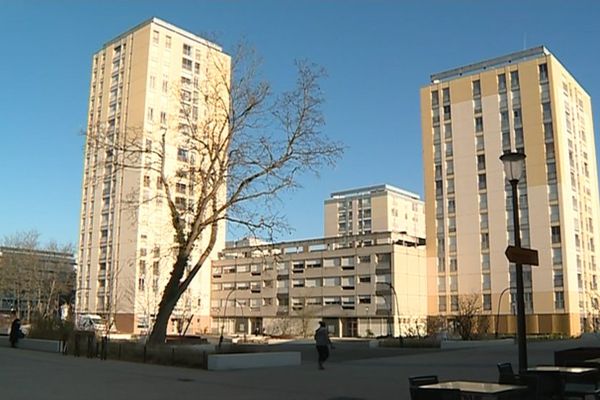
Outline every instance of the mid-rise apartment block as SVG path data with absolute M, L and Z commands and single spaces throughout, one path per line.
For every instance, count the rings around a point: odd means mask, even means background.
M 329 199 L 325 200 L 324 210 L 325 232 L 325 237 L 364 234 L 375 232 L 402 232 L 415 238 L 425 238 L 424 203 L 417 194 L 390 185 L 384 184 L 341 191 L 332 193 Z
M 319 320 L 326 322 L 332 335 L 347 337 L 392 334 L 396 336 L 423 334 L 426 328 L 427 310 L 427 283 L 425 250 L 423 244 L 404 234 L 389 232 L 374 233 L 267 244 L 229 246 L 220 253 L 220 259 L 212 262 L 212 287 L 211 310 L 213 321 L 212 331 L 238 334 L 262 332 L 274 335 L 297 335 L 312 336 Z
M 93 55 L 81 211 L 77 300 L 77 312 L 99 314 L 106 317 L 121 332 L 143 332 L 150 327 L 173 262 L 174 233 L 165 192 L 163 175 L 169 182 L 172 199 L 179 210 L 192 210 L 194 202 L 194 181 L 189 173 L 198 162 L 189 146 L 190 126 L 212 117 L 207 111 L 208 93 L 215 79 L 228 80 L 230 58 L 217 45 L 156 18 L 152 18 L 111 40 Z M 187 334 L 209 329 L 210 323 L 210 267 L 201 270 L 175 308 L 169 333 L 189 324 Z M 222 225 L 215 249 L 224 248 L 225 229 Z M 137 156 L 132 156 L 131 146 L 138 146 Z M 156 154 L 160 154 L 161 165 L 156 160 Z
M 211 314 L 213 318 L 212 330 L 230 333 L 246 333 L 263 332 L 279 335 L 292 334 L 311 335 L 320 319 L 324 321 L 334 336 L 405 335 L 423 334 L 426 328 L 427 310 L 427 284 L 424 231 L 424 205 L 417 195 L 389 185 L 378 185 L 333 193 L 325 202 L 325 238 L 277 243 L 266 243 L 254 240 L 245 240 L 229 243 L 212 265 Z
M 429 304 L 429 314 L 445 316 L 450 320 L 458 311 L 462 296 L 478 295 L 484 312 L 494 325 L 497 313 L 499 332 L 516 332 L 514 265 L 509 264 L 504 253 L 507 245 L 514 243 L 510 184 L 506 182 L 499 156 L 506 152 L 521 151 L 526 154 L 525 175 L 518 184 L 522 246 L 539 250 L 539 267 L 525 266 L 525 293 L 528 333 L 560 332 L 571 335 L 598 326 L 599 309 L 598 266 L 600 232 L 598 182 L 590 96 L 558 60 L 545 47 L 538 47 L 432 75 L 430 84 L 421 89 L 422 131 L 424 154 Z

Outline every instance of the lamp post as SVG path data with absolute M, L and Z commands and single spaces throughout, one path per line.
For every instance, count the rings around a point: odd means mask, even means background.
M 520 227 L 519 222 L 518 193 L 517 186 L 524 170 L 524 161 L 526 156 L 521 152 L 512 152 L 501 155 L 500 160 L 504 163 L 505 176 L 511 186 L 512 192 L 513 223 L 514 233 L 514 246 L 521 249 Z M 519 371 L 525 371 L 527 367 L 526 327 L 523 274 L 523 268 L 521 263 L 515 263 L 516 275 L 517 331 L 519 366 Z
M 223 321 L 221 321 L 222 325 L 221 326 L 221 331 L 218 344 L 218 348 L 220 349 L 222 345 L 224 338 L 224 334 L 225 322 L 227 306 L 229 299 L 230 295 L 235 291 L 235 287 L 230 290 L 226 297 L 224 310 L 223 315 Z M 234 302 L 234 306 L 235 308 L 235 304 Z
M 394 286 L 389 282 L 377 282 L 380 284 L 385 285 L 390 287 L 392 296 L 394 297 L 396 308 L 396 313 L 399 313 L 398 300 L 396 292 Z M 393 313 L 392 304 L 390 304 L 390 312 L 388 316 L 389 322 L 390 320 L 390 333 L 393 338 L 394 335 L 394 329 L 395 323 L 394 318 L 392 315 Z
M 506 287 L 501 293 L 499 297 L 498 303 L 497 312 L 495 323 L 495 339 L 498 339 L 499 319 L 500 313 L 501 301 L 504 295 L 507 291 L 511 289 L 516 289 L 513 287 Z

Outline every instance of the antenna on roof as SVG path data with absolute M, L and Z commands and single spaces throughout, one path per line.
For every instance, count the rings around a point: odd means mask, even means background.
M 523 37 L 523 50 L 526 50 L 527 48 L 527 34 L 528 33 L 524 32 Z

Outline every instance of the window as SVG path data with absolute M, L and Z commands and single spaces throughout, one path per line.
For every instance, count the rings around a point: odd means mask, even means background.
M 485 155 L 481 154 L 479 155 L 477 155 L 477 169 L 480 171 L 485 170 Z
M 189 71 L 192 71 L 192 66 L 193 62 L 191 60 L 184 58 L 182 60 L 182 68 Z
M 183 54 L 187 56 L 191 56 L 192 51 L 192 47 L 190 45 L 184 44 L 183 45 Z
M 483 135 L 479 135 L 475 137 L 476 141 L 476 150 L 479 151 L 483 151 L 485 148 L 485 144 Z
M 486 250 L 489 249 L 489 233 L 485 232 L 486 233 L 481 233 L 481 248 L 482 250 Z
M 455 200 L 454 198 L 450 198 L 449 200 L 448 198 L 448 206 L 447 204 L 448 213 L 451 214 L 455 213 Z
M 544 121 L 548 121 L 552 119 L 551 107 L 550 102 L 545 102 L 543 103 L 542 104 L 542 109 L 543 119 Z
M 454 173 L 453 166 L 453 162 L 451 160 L 446 162 L 446 174 L 449 175 L 453 175 Z
M 371 296 L 369 295 L 359 295 L 358 298 L 358 303 L 361 304 L 371 304 Z
M 552 243 L 561 243 L 561 237 L 560 226 L 553 226 L 552 225 L 551 230 Z
M 431 92 L 431 104 L 432 108 L 436 108 L 439 107 L 439 92 L 436 90 L 435 90 Z
M 438 299 L 438 310 L 439 312 L 443 312 L 447 311 L 446 296 L 439 296 Z
M 509 129 L 509 118 L 508 111 L 502 111 L 500 112 L 501 126 L 501 130 L 504 131 L 508 131 Z
M 480 97 L 473 99 L 474 113 L 477 114 L 482 112 L 482 102 Z
M 167 35 L 165 39 L 165 47 L 168 49 L 172 48 L 171 47 L 171 36 Z
M 479 195 L 479 206 L 480 210 L 487 210 L 487 194 L 483 193 Z
M 446 291 L 446 278 L 443 274 L 442 276 L 438 276 L 438 282 L 437 289 L 438 287 L 438 292 L 442 292 L 442 293 Z
M 457 258 L 454 256 L 449 258 L 449 266 L 450 272 L 456 272 L 458 269 Z
M 563 275 L 563 271 L 561 270 L 554 270 L 553 273 L 553 284 L 555 288 L 562 288 L 564 284 Z
M 487 186 L 486 179 L 486 174 L 478 174 L 478 189 L 481 190 L 485 190 Z
M 554 162 L 550 162 L 548 163 L 547 164 L 547 175 L 548 181 L 555 181 L 557 177 L 556 176 L 556 165 Z
M 188 150 L 182 148 L 178 148 L 177 159 L 180 161 L 187 161 L 189 156 L 189 154 Z
M 481 95 L 481 87 L 480 80 L 476 80 L 472 82 L 472 91 L 473 97 L 480 97 Z
M 523 147 L 524 143 L 523 133 L 523 129 L 521 128 L 515 128 L 515 147 L 520 148 L 518 147 Z M 516 126 L 516 121 L 515 124 Z
M 480 229 L 483 230 L 488 230 L 489 228 L 489 223 L 488 214 L 486 213 L 484 213 L 480 215 Z
M 451 119 L 451 106 L 449 105 L 445 105 L 443 106 L 444 120 L 448 120 Z
M 159 32 L 155 30 L 153 32 L 153 37 L 152 35 L 153 41 L 154 44 L 159 44 Z
M 445 153 L 446 157 L 452 157 L 453 155 L 453 151 L 452 144 L 451 142 L 447 142 L 445 145 Z
M 148 120 L 151 122 L 153 122 L 153 109 L 152 107 L 148 107 L 147 116 Z
M 449 218 L 448 221 L 448 231 L 451 232 L 456 232 L 456 219 L 454 218 Z
M 482 265 L 482 270 L 484 271 L 488 271 L 490 268 L 490 255 L 489 253 L 485 253 L 481 255 L 483 256 L 482 257 L 481 261 Z
M 451 311 L 458 311 L 459 308 L 458 295 L 452 295 L 450 296 L 451 302 Z
M 489 273 L 486 273 L 482 274 L 482 289 L 485 290 L 490 290 L 491 288 L 491 277 Z
M 323 278 L 323 286 L 326 287 L 330 287 L 339 286 L 340 284 L 340 278 L 338 277 L 330 277 L 328 278 Z
M 166 123 L 166 112 L 162 111 L 164 112 L 160 112 L 160 123 L 163 125 L 167 124 Z
M 565 309 L 563 308 L 565 307 L 564 300 L 564 292 L 562 291 L 558 291 L 554 293 L 554 300 L 555 308 L 559 310 Z
M 491 294 L 483 294 L 483 301 L 482 299 L 483 306 L 483 310 L 486 311 L 491 311 L 492 309 L 492 303 Z
M 444 135 L 445 139 L 451 139 L 452 137 L 452 126 L 450 123 L 446 123 L 445 125 L 444 123 Z
M 519 87 L 519 76 L 518 71 L 511 71 L 510 73 L 511 89 L 518 89 Z
M 143 186 L 146 187 L 150 187 L 150 176 L 146 175 L 145 175 L 143 179 Z
M 539 78 L 540 82 L 544 82 L 548 80 L 548 71 L 547 64 L 545 63 L 539 65 Z
M 522 120 L 521 109 L 519 108 L 515 108 L 517 109 L 513 109 L 513 117 L 514 125 L 515 127 L 519 127 L 522 126 Z
M 450 93 L 449 88 L 444 88 L 442 92 L 443 96 L 443 103 L 446 104 L 450 103 Z
M 480 117 L 475 117 L 475 130 L 477 133 L 482 132 L 483 132 L 483 117 L 479 116 Z
M 498 77 L 498 91 L 501 92 L 505 92 L 506 90 L 506 75 L 504 74 L 499 74 Z

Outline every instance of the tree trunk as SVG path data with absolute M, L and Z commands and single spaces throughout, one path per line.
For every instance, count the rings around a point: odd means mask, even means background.
M 169 319 L 181 295 L 181 291 L 179 287 L 179 283 L 182 276 L 187 261 L 187 257 L 184 257 L 180 254 L 174 267 L 170 278 L 164 290 L 163 294 L 152 330 L 147 343 L 150 345 L 160 345 L 165 343 Z

